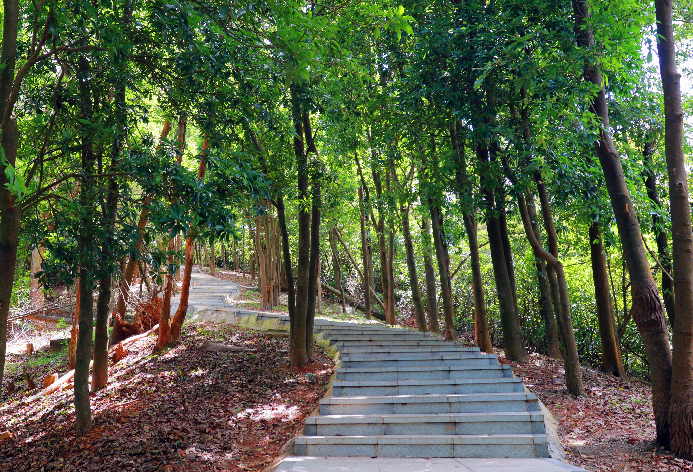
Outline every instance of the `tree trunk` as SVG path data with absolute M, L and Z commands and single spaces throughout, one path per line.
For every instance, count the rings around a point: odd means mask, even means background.
M 388 318 L 392 320 L 394 324 L 397 324 L 396 317 L 395 277 L 394 276 L 394 235 L 393 218 L 389 217 L 388 220 L 388 263 L 387 267 L 388 271 L 388 278 L 389 282 L 388 287 L 388 298 L 391 302 L 387 305 L 388 311 Z M 386 172 L 386 191 L 388 195 L 392 195 L 391 186 L 391 172 L 392 164 L 390 163 Z M 388 204 L 387 211 L 388 215 L 392 212 Z
M 454 317 L 452 301 L 452 292 L 449 268 L 449 259 L 447 253 L 447 246 L 444 240 L 444 231 L 442 228 L 442 216 L 437 205 L 431 199 L 429 206 L 431 217 L 433 238 L 438 266 L 443 304 L 444 318 L 446 323 L 444 336 L 446 340 L 453 341 L 457 339 L 457 335 L 454 324 Z
M 124 337 L 123 327 L 118 319 L 125 319 L 126 308 L 130 287 L 132 283 L 137 265 L 137 259 L 131 256 L 128 260 L 127 264 L 122 274 L 122 280 L 119 289 L 117 309 L 118 317 L 114 317 L 114 325 L 111 335 L 110 344 L 114 345 L 120 342 Z M 138 224 L 139 238 L 136 244 L 136 249 L 139 253 L 142 247 L 145 230 L 149 217 L 149 206 L 153 200 L 153 195 L 146 195 L 138 220 Z M 182 157 L 182 147 L 185 141 L 186 120 L 182 114 L 179 118 L 178 131 L 178 163 L 180 164 Z M 164 141 L 168 136 L 172 128 L 171 123 L 167 120 L 163 127 L 160 138 L 160 143 Z
M 431 243 L 431 237 L 430 220 L 424 216 L 422 224 L 422 235 L 424 255 L 424 263 L 427 294 L 427 311 L 429 331 L 438 334 L 440 333 L 440 329 L 438 315 L 437 292 L 435 270 L 432 261 L 431 254 L 432 250 Z
M 298 257 L 296 281 L 296 305 L 291 336 L 291 367 L 301 367 L 310 361 L 306 349 L 307 332 L 306 328 L 308 303 L 309 298 L 313 295 L 309 291 L 310 261 L 310 247 L 311 217 L 304 205 L 299 205 L 298 226 Z M 296 134 L 293 141 L 295 157 L 297 161 L 298 175 L 298 201 L 309 201 L 310 197 L 308 193 L 309 175 L 307 156 L 304 145 L 303 113 L 299 95 L 298 85 L 292 83 L 291 88 L 292 116 Z
M 171 337 L 170 342 L 176 344 L 180 337 L 183 322 L 187 314 L 188 306 L 189 293 L 191 281 L 193 262 L 193 249 L 195 230 L 191 229 L 186 241 L 185 264 L 181 287 L 179 306 L 176 313 L 171 321 Z M 202 153 L 202 158 L 199 165 L 198 174 L 198 181 L 203 181 L 206 168 L 206 157 L 205 153 L 209 148 L 206 137 L 203 142 Z
M 407 268 L 408 268 L 409 280 L 412 292 L 412 301 L 414 306 L 417 324 L 419 331 L 428 332 L 428 327 L 426 321 L 426 317 L 421 296 L 416 266 L 416 261 L 410 228 L 409 215 L 409 210 L 403 204 L 400 209 L 402 216 L 402 228 L 405 245 Z
M 21 206 L 13 202 L 13 197 L 7 187 L 9 182 L 3 165 L 0 169 L 0 267 L 4 268 L 0 272 L 0 385 L 2 385 L 4 374 L 7 334 L 7 324 L 16 266 L 21 214 Z M 17 52 L 17 39 L 19 20 L 19 2 L 15 0 L 4 0 L 2 47 L 0 54 L 0 63 L 4 66 L 0 74 L 0 110 L 4 117 L 8 117 L 8 121 L 1 124 L 0 129 L 0 142 L 5 158 L 10 165 L 15 166 L 19 143 L 17 124 L 15 114 L 8 113 L 14 106 L 8 102 L 15 76 L 15 68 Z
M 335 234 L 336 228 L 334 228 L 328 233 L 328 238 L 331 250 L 332 257 L 333 267 L 334 280 L 336 288 L 341 292 L 340 299 L 342 307 L 342 312 L 346 313 L 345 301 L 344 294 L 344 289 L 342 281 L 342 274 L 341 265 L 338 253 L 336 242 L 336 238 Z
M 621 355 L 615 329 L 615 324 L 609 286 L 608 277 L 601 233 L 598 222 L 594 221 L 589 228 L 589 233 L 592 268 L 595 291 L 595 297 L 602 349 L 602 355 L 601 368 L 605 373 L 626 379 L 626 375 L 621 359 Z
M 486 311 L 480 262 L 477 233 L 477 224 L 473 208 L 467 208 L 471 205 L 465 204 L 463 211 L 463 221 L 469 244 L 472 275 L 472 287 L 474 299 L 475 341 L 481 351 L 492 353 L 493 348 L 488 327 L 488 320 Z M 456 156 L 455 178 L 458 201 L 463 202 L 473 191 L 468 181 L 466 159 L 466 152 L 465 139 L 460 143 L 458 134 L 459 122 L 455 121 L 450 127 L 451 143 Z
M 371 299 L 370 295 L 371 283 L 370 281 L 372 261 L 370 251 L 370 245 L 368 241 L 367 235 L 365 214 L 363 190 L 362 185 L 358 189 L 360 220 L 360 225 L 362 249 L 363 271 L 361 278 L 364 292 L 365 313 L 366 319 L 371 320 Z
M 81 212 L 80 217 L 79 243 L 82 259 L 79 266 L 79 288 L 81 295 L 79 306 L 79 328 L 76 353 L 74 384 L 75 419 L 76 436 L 80 437 L 86 434 L 92 427 L 89 392 L 89 368 L 92 355 L 93 309 L 92 291 L 93 269 L 90 265 L 95 250 L 93 232 L 95 193 L 94 171 L 95 157 L 93 151 L 93 131 L 83 124 L 82 129 L 81 170 L 83 175 L 79 199 Z M 91 67 L 86 57 L 82 56 L 78 62 L 78 76 L 82 118 L 91 121 L 93 109 L 91 82 Z
M 658 213 L 652 213 L 652 230 L 655 236 L 657 247 L 659 261 L 663 268 L 661 284 L 662 286 L 662 296 L 667 315 L 671 326 L 674 327 L 675 315 L 675 301 L 674 286 L 672 278 L 670 277 L 673 272 L 672 261 L 668 245 L 668 237 L 664 220 Z M 654 143 L 649 142 L 644 145 L 643 157 L 644 171 L 646 175 L 645 182 L 648 196 L 659 210 L 663 211 L 658 191 L 652 156 L 654 152 Z
M 45 301 L 42 285 L 36 277 L 36 274 L 42 270 L 41 265 L 44 259 L 45 247 L 39 246 L 32 250 L 31 257 L 31 262 L 30 299 L 32 306 L 37 307 L 43 305 Z
M 489 353 L 493 353 L 493 346 L 490 337 L 489 329 L 484 297 L 483 284 L 479 254 L 477 232 L 477 224 L 476 219 L 471 215 L 465 212 L 463 219 L 470 249 L 470 254 L 472 274 L 472 287 L 474 296 L 475 312 L 475 341 L 480 350 Z
M 673 346 L 675 354 L 672 365 L 671 395 L 669 409 L 671 449 L 676 453 L 687 458 L 693 457 L 693 363 L 693 231 L 691 227 L 691 219 L 686 164 L 683 149 L 683 125 L 684 119 L 680 86 L 680 75 L 677 70 L 673 16 L 673 2 L 669 0 L 655 0 L 658 38 L 658 51 L 664 96 L 665 114 L 665 150 L 669 183 L 670 208 L 672 227 L 673 268 L 675 303 L 675 320 L 673 332 Z
M 308 299 L 306 319 L 306 352 L 309 362 L 312 362 L 314 357 L 314 323 L 316 304 L 317 299 L 320 294 L 319 276 L 320 264 L 320 234 L 321 212 L 321 186 L 319 172 L 314 172 L 312 180 L 312 203 L 310 237 L 310 248 L 308 290 Z M 304 131 L 307 147 L 307 153 L 312 154 L 314 159 L 313 163 L 316 168 L 320 166 L 319 157 L 314 142 L 309 112 L 303 114 Z
M 515 315 L 516 316 L 518 325 L 520 324 L 519 317 L 519 308 L 517 296 L 516 280 L 515 275 L 512 248 L 510 241 L 508 231 L 505 203 L 504 189 L 500 189 L 496 193 L 497 203 L 497 207 L 499 214 L 499 225 L 502 241 L 503 249 L 505 256 L 505 261 L 508 267 L 508 275 L 510 282 L 513 300 Z
M 651 273 L 643 242 L 638 219 L 629 193 L 619 155 L 613 143 L 609 130 L 609 113 L 601 73 L 586 62 L 584 69 L 585 79 L 600 88 L 592 103 L 591 110 L 601 121 L 600 140 L 595 142 L 596 152 L 603 170 L 625 257 L 631 278 L 632 316 L 642 337 L 650 369 L 652 381 L 653 405 L 658 439 L 662 445 L 669 445 L 669 401 L 672 376 L 672 359 L 664 311 L 654 279 Z M 575 19 L 575 27 L 578 32 L 578 46 L 591 50 L 595 44 L 594 35 L 587 22 L 590 16 L 587 0 L 573 0 Z M 687 359 L 684 353 L 678 353 L 680 359 Z M 680 182 L 673 180 L 676 187 Z M 678 295 L 678 286 L 675 291 Z
M 524 195 L 518 193 L 518 203 L 526 235 L 536 255 L 547 261 L 556 272 L 560 293 L 561 309 L 559 313 L 564 329 L 564 336 L 566 344 L 564 365 L 566 386 L 569 393 L 576 396 L 582 395 L 584 391 L 580 370 L 578 354 L 570 312 L 570 301 L 562 263 L 556 258 L 543 248 L 541 244 L 535 236 L 532 226 Z M 516 185 L 518 183 L 513 179 Z
M 540 312 L 545 324 L 546 333 L 547 351 L 547 356 L 557 359 L 562 359 L 560 347 L 559 338 L 554 308 L 551 292 L 551 285 L 547 265 L 545 261 L 535 254 L 535 264 L 537 271 L 537 280 L 540 291 Z M 532 224 L 532 228 L 536 239 L 541 243 L 541 235 L 537 221 L 536 209 L 533 196 L 530 192 L 527 197 L 528 203 L 528 211 Z M 554 292 L 558 294 L 558 287 L 556 281 Z
M 352 265 L 362 279 L 364 279 L 364 274 L 358 266 L 351 252 L 338 231 L 335 228 L 335 234 L 345 251 Z M 383 310 L 383 312 L 386 312 L 386 307 L 382 301 L 378 297 L 374 289 L 371 286 L 370 291 L 370 298 L 376 302 Z
M 487 229 L 497 293 L 503 335 L 505 355 L 510 360 L 518 362 L 527 362 L 527 354 L 515 310 L 510 279 L 504 251 L 499 219 L 494 204 L 494 193 L 489 186 L 488 179 L 484 175 L 483 169 L 480 176 L 483 200 L 485 207 L 487 222 Z M 476 156 L 484 168 L 489 161 L 489 155 L 488 148 L 482 143 L 477 143 Z
M 109 309 L 111 298 L 111 290 L 112 276 L 110 274 L 101 276 L 99 284 L 99 290 L 97 302 L 94 344 L 94 359 L 92 377 L 92 392 L 105 387 L 108 381 L 108 346 L 109 338 L 108 333 Z
M 71 370 L 75 369 L 78 336 L 79 328 L 78 324 L 79 322 L 79 315 L 81 299 L 81 286 L 78 278 L 77 285 L 75 311 L 72 327 L 70 331 L 70 338 L 68 342 L 68 369 Z

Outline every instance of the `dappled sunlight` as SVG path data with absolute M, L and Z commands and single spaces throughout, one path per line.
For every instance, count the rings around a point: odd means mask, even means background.
M 254 421 L 291 421 L 299 417 L 301 413 L 298 406 L 288 406 L 284 404 L 271 404 L 267 405 L 263 405 L 253 408 L 249 408 L 237 414 L 237 419 L 248 419 Z

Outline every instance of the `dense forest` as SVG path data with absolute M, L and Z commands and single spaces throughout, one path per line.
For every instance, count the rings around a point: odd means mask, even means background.
M 509 360 L 523 362 L 531 350 L 564 360 L 566 390 L 582 395 L 581 363 L 618 377 L 637 376 L 651 382 L 658 441 L 683 457 L 693 457 L 693 256 L 684 111 L 691 106 L 680 85 L 689 54 L 691 9 L 687 2 L 498 0 L 313 2 L 294 0 L 235 2 L 4 0 L 0 80 L 0 382 L 4 371 L 8 317 L 66 288 L 79 298 L 73 346 L 77 434 L 86 434 L 92 425 L 88 393 L 108 384 L 108 348 L 136 330 L 127 316 L 129 288 L 137 271 L 151 284 L 159 319 L 158 350 L 177 342 L 185 319 L 193 258 L 256 275 L 264 308 L 277 307 L 284 291 L 291 323 L 290 365 L 299 367 L 313 360 L 313 323 L 322 291 L 390 325 L 412 322 L 419 330 L 439 333 L 450 341 L 469 331 L 483 352 L 501 348 Z M 177 279 L 182 282 L 180 307 L 170 310 Z

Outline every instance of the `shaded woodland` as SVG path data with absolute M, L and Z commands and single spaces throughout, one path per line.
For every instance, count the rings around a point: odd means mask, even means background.
M 5 360 L 9 318 L 62 297 L 74 299 L 69 361 L 74 370 L 75 429 L 79 437 L 92 429 L 90 393 L 108 385 L 109 348 L 158 324 L 157 353 L 178 345 L 185 321 L 193 263 L 247 273 L 261 294 L 260 309 L 285 308 L 291 320 L 288 362 L 295 369 L 314 361 L 313 319 L 322 312 L 321 292 L 338 299 L 343 312 L 359 312 L 392 325 L 407 323 L 451 341 L 468 332 L 486 353 L 500 347 L 509 361 L 525 363 L 533 351 L 563 360 L 565 389 L 574 397 L 584 393 L 581 365 L 594 366 L 615 377 L 636 376 L 650 382 L 657 441 L 683 458 L 693 458 L 693 249 L 687 172 L 690 150 L 685 138 L 690 99 L 680 88 L 690 50 L 691 7 L 688 2 L 489 1 L 315 2 L 4 1 L 0 83 L 0 378 L 6 395 Z M 171 310 L 172 297 L 181 297 L 177 310 Z M 134 280 L 147 285 L 139 296 Z

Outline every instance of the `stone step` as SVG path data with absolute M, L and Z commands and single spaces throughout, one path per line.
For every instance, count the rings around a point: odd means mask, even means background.
M 481 458 L 512 457 L 522 458 L 529 457 L 548 457 L 548 443 L 546 435 L 440 435 L 436 436 L 424 435 L 358 436 L 300 436 L 295 439 L 295 455 L 314 456 L 337 456 L 352 457 L 356 456 L 375 457 L 477 457 Z
M 319 410 L 321 415 L 382 414 L 428 414 L 502 412 L 536 412 L 540 410 L 536 394 L 524 391 L 511 393 L 455 394 L 390 395 L 329 397 L 321 400 Z
M 524 388 L 522 380 L 514 378 L 478 379 L 423 380 L 372 381 L 334 381 L 332 387 L 334 396 L 410 395 L 441 394 L 497 393 L 522 392 Z
M 395 350 L 389 351 L 382 350 L 381 352 L 371 353 L 365 350 L 361 351 L 341 350 L 343 359 L 356 360 L 371 360 L 375 361 L 395 359 L 405 360 L 432 359 L 443 361 L 460 358 L 467 359 L 488 359 L 493 363 L 497 363 L 497 356 L 492 354 L 491 355 L 475 351 L 447 350 L 444 351 L 436 349 L 420 348 L 422 349 Z
M 544 416 L 538 412 L 506 412 L 502 413 L 462 413 L 433 415 L 423 414 L 345 415 L 312 416 L 306 419 L 305 428 L 305 436 L 372 436 L 395 435 L 481 435 L 504 434 L 544 434 Z
M 357 332 L 351 333 L 336 333 L 328 331 L 323 331 L 323 336 L 329 338 L 335 341 L 340 341 L 344 342 L 349 341 L 398 341 L 402 340 L 415 341 L 434 341 L 440 343 L 446 342 L 441 338 L 434 338 L 426 334 L 421 333 L 407 332 L 393 333 L 395 332 L 365 332 L 361 333 Z
M 381 368 L 412 367 L 453 366 L 498 365 L 497 358 L 489 356 L 436 356 L 432 358 L 411 356 L 400 356 L 388 359 L 371 359 L 364 357 L 342 357 L 342 367 L 347 368 Z
M 365 381 L 370 380 L 405 380 L 422 379 L 426 380 L 443 379 L 452 379 L 491 378 L 512 377 L 512 371 L 509 366 L 503 365 L 459 366 L 445 366 L 421 367 L 372 368 L 337 368 L 337 379 L 342 381 L 355 380 Z
M 410 331 L 407 329 L 370 328 L 358 326 L 351 328 L 336 326 L 317 326 L 315 330 L 327 335 L 333 336 L 366 335 L 372 335 L 377 336 L 382 335 L 405 336 L 412 336 L 431 339 L 443 339 L 432 336 L 427 333 L 422 333 L 418 331 Z
M 382 340 L 340 340 L 336 342 L 331 342 L 339 349 L 365 347 L 379 348 L 388 347 L 430 347 L 441 346 L 459 348 L 463 346 L 459 343 L 453 343 L 440 340 L 431 339 L 417 340 L 395 340 L 397 339 L 389 340 L 380 339 Z
M 341 350 L 343 355 L 350 354 L 388 355 L 392 353 L 420 353 L 423 355 L 430 355 L 430 353 L 436 353 L 444 355 L 450 355 L 464 353 L 469 353 L 482 354 L 478 348 L 458 347 L 443 344 L 425 347 L 418 347 L 412 346 L 410 347 L 394 344 L 387 346 L 368 346 L 346 347 Z

